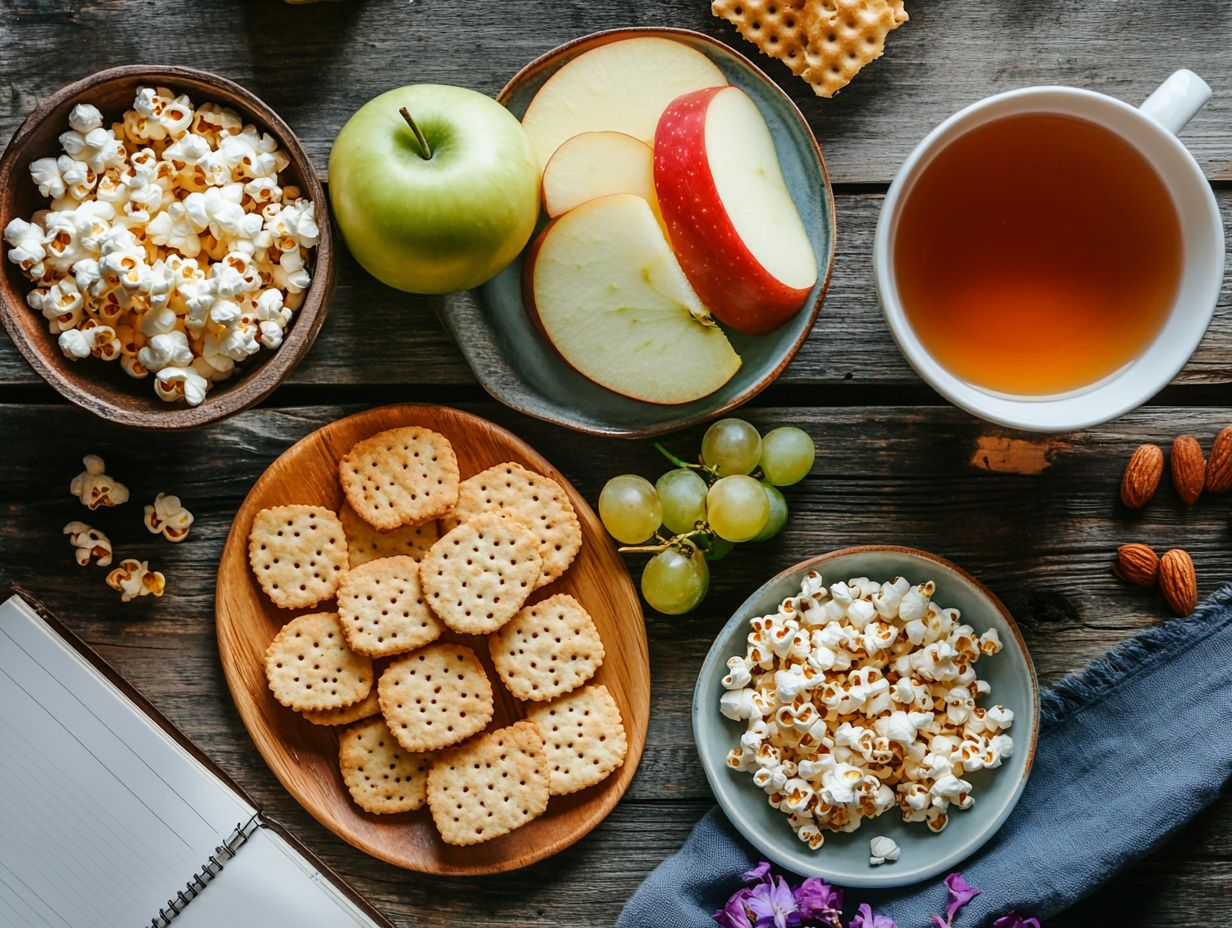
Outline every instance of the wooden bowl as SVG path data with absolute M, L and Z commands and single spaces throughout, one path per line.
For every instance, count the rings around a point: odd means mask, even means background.
M 311 257 L 312 282 L 278 349 L 264 349 L 245 362 L 240 372 L 212 387 L 204 402 L 196 407 L 167 403 L 155 396 L 151 377 L 134 381 L 118 365 L 89 358 L 76 362 L 63 355 L 41 314 L 28 306 L 24 298 L 34 286 L 7 257 L 7 246 L 1 246 L 3 271 L 0 275 L 0 318 L 11 340 L 34 370 L 66 399 L 105 419 L 129 426 L 166 429 L 185 429 L 216 421 L 253 405 L 269 395 L 305 355 L 321 327 L 335 280 L 329 212 L 324 190 L 295 134 L 273 110 L 240 85 L 208 72 L 185 67 L 133 65 L 105 70 L 69 85 L 38 104 L 16 132 L 0 159 L 0 229 L 16 217 L 25 219 L 48 205 L 29 177 L 29 163 L 39 158 L 61 154 L 58 136 L 68 128 L 68 115 L 76 103 L 92 103 L 112 122 L 130 107 L 139 86 L 165 86 L 189 96 L 195 105 L 210 101 L 232 108 L 248 122 L 273 135 L 292 161 L 280 176 L 286 184 L 295 184 L 313 201 L 321 238 Z
M 323 825 L 360 850 L 403 868 L 431 874 L 481 875 L 521 868 L 564 849 L 588 833 L 606 817 L 628 788 L 641 758 L 649 721 L 650 675 L 647 640 L 639 597 L 620 555 L 588 503 L 552 465 L 522 440 L 491 422 L 459 410 L 431 405 L 399 405 L 379 408 L 338 420 L 306 436 L 276 459 L 250 489 L 232 524 L 218 568 L 215 603 L 217 640 L 225 678 L 242 721 L 267 764 L 288 791 Z M 559 593 L 571 593 L 591 614 L 605 646 L 605 659 L 591 681 L 607 686 L 620 710 L 629 745 L 623 765 L 600 783 L 567 796 L 552 797 L 543 815 L 506 835 L 478 845 L 457 848 L 443 843 L 426 808 L 410 813 L 379 815 L 366 813 L 353 803 L 338 768 L 338 728 L 313 725 L 272 696 L 264 671 L 264 651 L 280 628 L 296 614 L 333 609 L 332 601 L 299 611 L 276 608 L 262 591 L 249 566 L 247 543 L 254 515 L 266 507 L 296 503 L 316 504 L 337 511 L 342 504 L 337 463 L 354 443 L 386 429 L 411 425 L 431 428 L 451 440 L 463 479 L 496 464 L 512 461 L 552 478 L 563 487 L 577 513 L 584 542 L 574 562 L 561 577 L 532 594 L 532 602 Z M 508 725 L 525 715 L 526 706 L 507 692 L 492 667 L 484 637 L 447 634 L 445 638 L 471 647 L 483 662 L 493 686 L 496 710 L 488 730 Z

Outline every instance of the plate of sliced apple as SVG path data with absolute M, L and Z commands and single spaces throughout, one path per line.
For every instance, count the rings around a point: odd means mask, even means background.
M 542 169 L 542 216 L 530 243 L 515 262 L 482 287 L 442 298 L 440 313 L 480 381 L 496 398 L 522 412 L 581 431 L 630 437 L 657 435 L 707 419 L 751 399 L 778 376 L 810 334 L 828 286 L 835 244 L 834 200 L 820 149 L 806 121 L 786 94 L 745 57 L 707 35 L 679 29 L 624 29 L 592 34 L 548 53 L 518 72 L 497 98 L 522 122 Z

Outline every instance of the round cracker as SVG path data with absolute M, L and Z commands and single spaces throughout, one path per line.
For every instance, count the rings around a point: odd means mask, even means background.
M 404 555 L 420 560 L 439 537 L 438 523 L 434 520 L 386 531 L 376 529 L 357 514 L 349 504 L 344 504 L 338 514 L 347 539 L 350 566 L 354 568 L 381 558 Z
M 627 751 L 627 739 L 618 706 L 604 685 L 590 685 L 566 695 L 551 703 L 531 707 L 526 718 L 538 727 L 546 745 L 551 795 L 567 795 L 600 782 L 623 764 Z
M 465 646 L 449 644 L 435 644 L 393 660 L 380 677 L 378 687 L 381 708 L 390 729 L 405 750 L 415 752 L 434 750 L 452 745 L 482 730 L 491 719 L 494 707 L 492 687 L 482 665 L 473 651 Z
M 307 505 L 286 505 L 263 509 L 254 517 L 249 536 L 249 561 L 256 579 L 272 602 L 282 608 L 308 608 L 333 597 L 339 581 L 349 565 L 345 533 L 335 513 L 323 507 Z
M 353 800 L 362 809 L 373 814 L 392 814 L 420 809 L 425 803 L 428 773 L 433 755 L 407 752 L 400 747 L 382 718 L 374 718 L 346 730 L 339 738 L 339 763 L 344 782 Z
M 340 481 L 348 502 L 357 514 L 378 530 L 392 530 L 438 518 L 451 510 L 457 502 L 459 473 L 455 454 L 449 441 L 437 432 L 422 427 L 403 427 L 383 431 L 354 445 L 338 464 Z
M 520 610 L 509 622 L 491 636 L 488 643 L 492 661 L 507 689 L 519 699 L 538 701 L 551 700 L 582 685 L 594 675 L 605 657 L 604 646 L 592 618 L 575 598 L 567 594 L 557 594 Z
M 427 604 L 421 590 L 418 562 L 409 556 L 396 556 L 372 561 L 350 570 L 340 583 L 337 595 L 340 620 L 349 645 L 353 650 L 370 657 L 380 657 L 409 652 L 438 639 L 444 628 Z
M 337 613 L 316 613 L 297 617 L 283 627 L 273 639 L 265 654 L 265 668 L 270 690 L 283 705 L 300 711 L 334 709 L 350 706 L 363 700 L 371 691 L 374 673 L 371 660 L 348 649 Z
M 381 713 L 376 686 L 372 687 L 366 697 L 353 705 L 336 709 L 302 711 L 301 715 L 312 724 L 324 726 L 334 726 L 347 725 Z

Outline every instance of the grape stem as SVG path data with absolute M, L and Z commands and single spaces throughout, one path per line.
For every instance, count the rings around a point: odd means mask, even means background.
M 711 533 L 705 528 L 698 528 L 688 532 L 675 536 L 665 540 L 658 536 L 660 543 L 652 545 L 645 545 L 623 546 L 618 549 L 619 553 L 625 554 L 644 553 L 661 553 L 695 536 Z
M 717 476 L 715 469 L 711 466 L 699 463 L 691 463 L 684 460 L 675 455 L 671 452 L 659 442 L 655 442 L 654 447 L 658 450 L 672 463 L 677 467 L 698 470 L 711 477 Z

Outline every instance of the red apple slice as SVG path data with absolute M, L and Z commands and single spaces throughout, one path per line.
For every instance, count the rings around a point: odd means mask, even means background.
M 549 216 L 554 218 L 589 200 L 616 193 L 628 193 L 640 196 L 653 205 L 655 201 L 652 150 L 648 145 L 624 133 L 611 131 L 581 133 L 565 141 L 552 156 L 544 172 L 542 182 L 544 206 Z
M 562 142 L 583 132 L 609 130 L 623 132 L 649 145 L 664 109 L 679 95 L 702 88 L 727 85 L 727 79 L 708 57 L 680 42 L 658 37 L 638 37 L 614 42 L 591 49 L 564 65 L 541 86 L 521 119 L 543 168 Z
M 758 106 L 738 87 L 696 90 L 673 101 L 661 116 L 654 143 L 654 181 L 659 204 L 675 252 L 695 291 L 720 320 L 743 334 L 764 334 L 780 325 L 800 310 L 819 276 L 814 252 L 799 213 L 786 186 L 772 137 Z
M 647 201 L 631 194 L 616 194 L 591 200 L 551 222 L 539 238 L 524 262 L 524 300 L 536 323 L 564 360 L 589 379 L 620 394 L 655 404 L 681 404 L 709 395 L 729 381 L 742 363 L 719 327 L 715 324 L 687 281 Z

